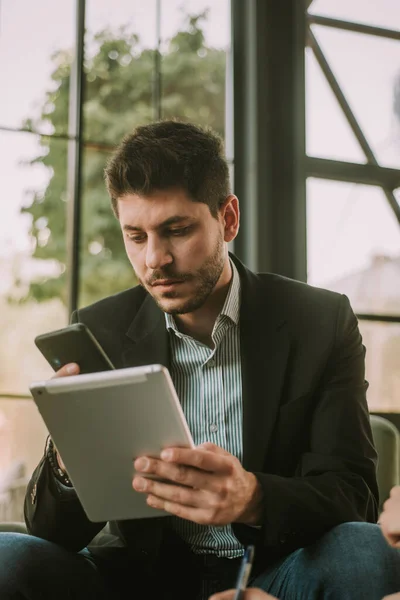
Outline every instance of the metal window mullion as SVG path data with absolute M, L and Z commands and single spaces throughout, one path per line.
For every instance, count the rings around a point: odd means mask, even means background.
M 83 114 L 83 88 L 84 74 L 83 69 L 84 51 L 85 15 L 85 0 L 76 0 L 76 26 L 75 57 L 71 67 L 69 99 L 68 141 L 67 186 L 68 194 L 67 217 L 67 238 L 68 308 L 70 315 L 77 307 L 78 303 L 80 264 L 81 201 L 82 181 L 82 155 L 83 143 L 82 136 Z
M 308 13 L 307 18 L 309 24 L 313 24 L 358 33 L 400 41 L 400 31 L 368 25 L 360 23 L 316 15 Z
M 13 401 L 24 400 L 32 400 L 32 396 L 26 395 L 21 395 L 13 393 L 7 394 L 7 392 L 1 392 L 0 395 L 0 400 L 9 400 Z
M 378 166 L 380 166 L 358 122 L 351 109 L 349 104 L 328 63 L 310 27 L 308 29 L 308 37 L 310 46 L 320 67 L 340 106 L 369 163 Z M 400 207 L 392 191 L 384 186 L 383 191 L 396 217 L 400 225 Z
M 400 170 L 380 166 L 368 163 L 362 164 L 328 159 L 312 156 L 306 156 L 306 176 L 347 182 L 352 182 L 366 185 L 370 185 L 393 189 L 400 187 Z
M 253 270 L 276 272 L 297 279 L 306 280 L 306 219 L 304 167 L 305 147 L 304 73 L 305 19 L 305 7 L 296 0 L 280 3 L 275 0 L 231 0 L 232 17 L 233 65 L 234 147 L 235 168 L 234 175 L 235 191 L 241 202 L 241 227 L 235 242 L 235 253 Z
M 309 29 L 308 34 L 309 44 L 321 69 L 339 104 L 344 113 L 347 120 L 368 161 L 374 164 L 378 164 L 372 151 L 357 120 L 354 115 L 346 98 L 322 51 L 322 50 L 310 28 Z
M 376 314 L 365 314 L 357 313 L 356 315 L 359 321 L 360 320 L 375 322 L 383 322 L 387 323 L 400 324 L 400 316 Z

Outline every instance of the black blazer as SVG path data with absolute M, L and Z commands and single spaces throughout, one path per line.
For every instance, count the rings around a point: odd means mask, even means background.
M 233 524 L 234 533 L 243 544 L 256 543 L 256 557 L 265 561 L 273 560 L 310 543 L 334 526 L 347 521 L 376 521 L 378 501 L 376 474 L 376 454 L 373 444 L 366 398 L 367 383 L 364 378 L 365 352 L 355 316 L 345 296 L 272 274 L 254 274 L 233 257 L 238 268 L 242 289 L 240 319 L 243 401 L 243 467 L 256 475 L 264 492 L 264 524 L 260 530 L 241 524 Z M 169 347 L 164 315 L 144 289 L 139 286 L 102 300 L 77 312 L 72 319 L 88 325 L 117 368 L 155 363 L 169 366 Z M 86 546 L 105 524 L 90 523 L 73 489 L 62 488 L 52 476 L 44 457 L 36 469 L 28 486 L 25 502 L 25 520 L 30 533 L 77 551 Z M 120 541 L 133 551 L 156 553 L 168 528 L 170 517 L 126 521 L 110 524 Z

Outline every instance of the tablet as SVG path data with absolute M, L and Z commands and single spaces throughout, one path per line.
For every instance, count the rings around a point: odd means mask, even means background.
M 195 447 L 168 369 L 160 365 L 148 365 L 32 382 L 29 388 L 39 412 L 63 460 L 70 478 L 89 520 L 96 522 L 166 516 L 170 513 L 146 505 L 146 494 L 137 492 L 131 487 L 134 474 L 133 460 L 140 455 L 158 456 L 163 448 L 175 446 Z

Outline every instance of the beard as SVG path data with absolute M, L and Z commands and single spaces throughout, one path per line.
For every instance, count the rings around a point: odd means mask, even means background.
M 139 284 L 143 286 L 153 298 L 161 310 L 172 315 L 177 315 L 190 313 L 195 311 L 202 307 L 205 303 L 214 289 L 222 273 L 225 261 L 224 250 L 224 243 L 222 238 L 218 238 L 213 252 L 205 261 L 201 267 L 194 272 L 188 273 L 179 273 L 173 270 L 173 265 L 161 270 L 153 271 L 152 276 L 145 283 L 139 279 Z M 155 296 L 153 292 L 152 283 L 161 279 L 172 279 L 192 283 L 192 290 L 189 298 L 182 299 L 181 303 L 173 307 L 169 307 L 164 304 L 163 299 L 167 300 L 179 298 L 179 285 L 177 290 L 163 293 L 162 298 Z

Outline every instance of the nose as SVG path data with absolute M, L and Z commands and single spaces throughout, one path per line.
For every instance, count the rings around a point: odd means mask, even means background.
M 166 243 L 158 238 L 154 238 L 149 236 L 147 241 L 146 256 L 146 266 L 148 269 L 155 270 L 160 269 L 169 264 L 173 263 L 173 258 L 170 252 Z

